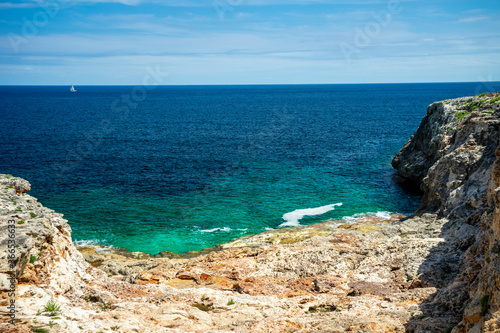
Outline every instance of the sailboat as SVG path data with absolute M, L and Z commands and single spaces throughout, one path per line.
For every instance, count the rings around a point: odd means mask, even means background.
M 73 83 L 70 89 L 71 92 L 75 92 L 78 91 L 74 88 Z

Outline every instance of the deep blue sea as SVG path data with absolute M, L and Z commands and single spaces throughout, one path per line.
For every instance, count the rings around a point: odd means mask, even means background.
M 68 86 L 0 86 L 0 172 L 28 179 L 32 185 L 31 194 L 46 206 L 64 214 L 73 229 L 73 239 L 81 243 L 94 242 L 153 254 L 166 250 L 178 253 L 206 248 L 238 237 L 288 225 L 303 225 L 362 214 L 412 213 L 418 206 L 421 197 L 402 190 L 393 178 L 394 172 L 390 164 L 392 158 L 415 131 L 426 112 L 426 106 L 434 101 L 476 94 L 488 90 L 479 83 L 444 83 L 436 84 L 283 85 L 241 86 L 159 86 L 147 91 L 131 86 L 74 86 L 79 91 L 71 93 Z

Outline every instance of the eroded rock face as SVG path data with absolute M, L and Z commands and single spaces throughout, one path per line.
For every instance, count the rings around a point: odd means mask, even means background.
M 500 169 L 498 160 L 500 139 L 500 130 L 499 93 L 495 93 L 434 103 L 428 107 L 428 112 L 419 129 L 393 160 L 393 165 L 403 177 L 407 177 L 418 183 L 424 192 L 422 203 L 417 214 L 430 211 L 448 220 L 443 226 L 441 233 L 455 255 L 460 274 L 444 286 L 434 298 L 433 302 L 443 304 L 463 314 L 463 321 L 454 328 L 452 332 L 493 332 L 500 315 L 498 307 L 498 284 L 496 280 L 500 271 L 498 255 L 495 251 L 498 240 L 498 198 L 496 193 L 500 182 Z M 414 322 L 410 322 L 409 327 L 416 327 Z M 461 295 L 458 300 L 453 295 Z M 463 290 L 468 292 L 464 298 Z
M 419 129 L 396 157 L 394 163 L 401 175 L 421 185 L 425 193 L 421 208 L 412 218 L 394 215 L 388 220 L 366 218 L 350 224 L 340 221 L 330 221 L 301 228 L 276 230 L 240 239 L 214 248 L 211 252 L 183 257 L 165 251 L 161 258 L 98 247 L 76 249 L 70 239 L 71 229 L 62 216 L 42 206 L 26 193 L 30 183 L 0 174 L 0 242 L 2 306 L 7 302 L 5 278 L 11 269 L 6 265 L 8 220 L 16 220 L 16 264 L 13 270 L 17 280 L 17 318 L 15 327 L 2 321 L 0 329 L 7 332 L 28 332 L 42 327 L 54 332 L 349 332 L 497 332 L 499 328 L 500 243 L 500 161 L 495 162 L 495 149 L 499 144 L 498 132 L 499 104 L 490 102 L 497 94 L 433 103 Z M 61 312 L 54 316 L 43 308 L 52 297 L 62 306 Z M 2 319 L 6 317 L 6 308 L 2 307 Z
M 450 217 L 459 218 L 476 214 L 483 211 L 487 205 L 486 195 L 490 176 L 495 158 L 494 152 L 498 145 L 500 132 L 498 112 L 499 102 L 491 102 L 500 94 L 496 93 L 483 96 L 468 97 L 434 103 L 430 105 L 420 127 L 391 162 L 401 175 L 416 182 L 424 192 L 424 197 L 419 211 L 427 211 Z

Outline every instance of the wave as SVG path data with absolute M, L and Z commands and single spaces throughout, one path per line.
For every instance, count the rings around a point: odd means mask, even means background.
M 91 239 L 89 240 L 74 240 L 73 242 L 75 246 L 80 247 L 88 247 L 93 248 L 97 250 L 107 250 L 115 248 L 111 245 L 103 245 L 107 242 L 106 241 L 105 239 Z
M 337 204 L 332 204 L 314 208 L 298 209 L 285 214 L 281 217 L 287 222 L 282 223 L 279 227 L 292 226 L 300 226 L 299 220 L 306 216 L 310 216 L 321 215 L 335 209 L 336 206 L 341 206 L 343 203 L 335 203 Z
M 349 223 L 359 222 L 360 221 L 364 219 L 371 218 L 376 218 L 382 220 L 388 220 L 392 218 L 391 215 L 393 213 L 386 211 L 377 211 L 379 212 L 358 213 L 351 216 L 345 216 L 341 219 Z
M 225 232 L 230 232 L 232 229 L 228 227 L 223 227 L 225 228 L 217 228 L 201 230 L 198 232 L 206 233 L 210 233 L 218 231 Z

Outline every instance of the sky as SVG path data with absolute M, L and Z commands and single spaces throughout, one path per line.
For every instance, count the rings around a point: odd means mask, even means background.
M 155 71 L 159 83 L 167 85 L 212 84 L 289 84 L 500 81 L 500 0 L 475 1 L 469 0 L 331 0 L 62 0 L 10 0 L 0 2 L 0 85 L 140 85 Z

